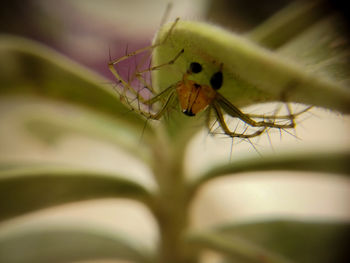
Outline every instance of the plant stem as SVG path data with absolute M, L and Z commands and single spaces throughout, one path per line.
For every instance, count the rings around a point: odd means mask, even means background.
M 159 187 L 159 191 L 154 204 L 154 214 L 158 224 L 159 228 L 160 237 L 158 249 L 158 262 L 163 263 L 193 263 L 197 262 L 196 258 L 197 256 L 194 252 L 189 250 L 183 240 L 184 235 L 189 223 L 188 212 L 189 204 L 187 196 L 188 196 L 183 168 L 183 152 L 185 147 L 175 147 L 169 138 L 165 138 L 162 136 L 158 136 L 161 142 L 156 144 L 154 150 L 155 164 L 153 170 Z

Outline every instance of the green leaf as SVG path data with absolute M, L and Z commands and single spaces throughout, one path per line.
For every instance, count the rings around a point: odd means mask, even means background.
M 294 61 L 300 64 L 310 73 L 320 77 L 328 79 L 342 87 L 349 88 L 350 82 L 350 61 L 349 56 L 350 52 L 350 44 L 346 36 L 347 28 L 347 23 L 334 14 L 321 20 L 281 47 L 276 51 L 281 55 Z
M 179 20 L 169 35 L 169 30 L 174 23 L 170 23 L 161 28 L 156 37 L 156 43 L 161 43 L 153 52 L 153 65 L 160 65 L 173 59 L 184 48 L 184 53 L 177 59 L 175 63 L 161 68 L 153 72 L 152 81 L 157 89 L 162 90 L 182 80 L 182 76 L 188 68 L 191 62 L 197 62 L 203 65 L 203 72 L 191 76 L 191 79 L 202 85 L 210 85 L 210 77 L 221 68 L 224 76 L 223 87 L 218 91 L 233 104 L 238 107 L 242 107 L 261 102 L 278 101 L 284 101 L 300 103 L 324 107 L 330 109 L 340 111 L 345 113 L 350 111 L 350 90 L 337 82 L 331 80 L 326 76 L 310 73 L 304 66 L 263 48 L 243 37 L 206 23 Z
M 0 36 L 0 54 L 1 58 L 0 65 L 0 96 L 11 95 L 24 95 L 26 94 L 40 96 L 49 99 L 59 100 L 64 102 L 78 105 L 99 112 L 106 114 L 115 119 L 121 120 L 139 130 L 144 127 L 144 121 L 142 117 L 129 110 L 125 105 L 121 103 L 112 87 L 112 84 L 102 85 L 108 81 L 98 76 L 93 72 L 60 55 L 56 52 L 40 44 L 27 39 L 6 35 Z
M 150 201 L 150 193 L 142 186 L 132 181 L 118 177 L 114 174 L 105 174 L 89 171 L 80 171 L 76 169 L 51 167 L 42 165 L 38 166 L 22 165 L 18 165 L 17 169 L 15 165 L 2 166 L 7 169 L 0 170 L 0 220 L 3 220 L 39 209 L 41 209 L 70 202 L 100 198 L 119 197 L 123 197 L 135 199 L 145 203 L 147 205 Z
M 228 237 L 220 233 L 216 233 L 213 231 L 211 232 L 204 232 L 192 233 L 187 237 L 187 241 L 198 249 L 209 249 L 214 251 L 219 252 L 228 257 L 234 262 L 255 263 L 267 262 L 272 263 L 293 263 L 278 253 L 276 253 L 268 250 L 238 236 L 230 236 Z
M 262 258 L 265 260 L 265 255 L 259 253 L 255 247 L 281 255 L 292 262 L 305 263 L 315 262 L 320 263 L 344 263 L 349 262 L 350 258 L 348 247 L 350 240 L 350 222 L 323 222 L 284 220 L 275 220 L 262 222 L 241 224 L 235 224 L 219 227 L 217 229 L 205 234 L 193 235 L 192 240 L 204 247 L 220 251 L 236 258 L 236 254 L 240 252 L 252 258 L 255 256 L 256 260 L 250 262 L 261 262 Z M 285 261 L 275 261 L 279 263 Z M 267 260 L 269 262 L 274 262 Z
M 350 168 L 348 164 L 350 157 L 350 152 L 342 152 L 334 153 L 324 152 L 326 153 L 318 152 L 317 153 L 289 154 L 281 155 L 277 156 L 273 155 L 248 159 L 230 163 L 215 167 L 203 175 L 194 180 L 191 185 L 192 194 L 196 192 L 202 185 L 212 179 L 222 176 L 229 176 L 244 172 L 265 171 L 277 171 L 281 170 L 290 171 L 296 171 L 317 172 L 341 174 L 349 176 L 350 174 Z
M 329 10 L 323 1 L 314 0 L 312 1 L 302 1 L 294 1 L 259 25 L 245 35 L 247 37 L 260 45 L 271 49 L 275 49 L 288 43 L 291 39 L 297 36 L 306 29 L 326 15 L 329 11 Z
M 55 263 L 91 260 L 104 260 L 108 259 L 113 260 L 122 259 L 137 262 L 153 262 L 151 258 L 151 253 L 141 246 L 122 235 L 114 233 L 107 229 L 103 229 L 91 226 L 84 227 L 80 225 L 67 225 L 37 224 L 27 226 L 0 230 L 0 262 L 13 263 Z
M 350 83 L 349 75 L 350 71 L 349 55 L 350 45 L 347 36 L 347 23 L 330 8 L 328 4 L 323 1 L 295 1 L 250 32 L 246 36 L 257 43 L 274 50 L 283 57 L 290 59 L 303 66 L 307 72 L 329 79 L 341 86 L 348 88 Z
M 22 130 L 31 136 L 48 146 L 54 147 L 62 139 L 71 135 L 79 135 L 103 141 L 111 145 L 127 151 L 134 157 L 139 157 L 142 161 L 147 161 L 150 155 L 147 147 L 142 147 L 140 140 L 147 142 L 148 137 L 143 137 L 142 130 L 133 129 L 130 125 L 125 125 L 123 122 L 115 120 L 106 115 L 65 104 L 49 102 L 41 99 L 29 97 L 24 98 L 13 97 L 0 99 L 1 107 L 6 110 L 2 115 L 0 125 L 11 127 L 7 130 L 8 134 L 13 129 Z M 0 141 L 7 139 L 7 136 L 1 136 Z M 1 150 L 5 152 L 6 148 Z

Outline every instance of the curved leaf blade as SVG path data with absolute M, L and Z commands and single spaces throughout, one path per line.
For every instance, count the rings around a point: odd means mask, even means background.
M 160 65 L 172 60 L 184 48 L 184 52 L 173 65 L 166 66 L 154 72 L 152 80 L 157 89 L 162 90 L 182 80 L 182 76 L 187 70 L 191 62 L 197 62 L 203 65 L 203 71 L 190 77 L 201 85 L 209 85 L 210 77 L 222 67 L 224 83 L 219 92 L 233 104 L 238 107 L 246 106 L 257 103 L 273 101 L 284 101 L 308 104 L 327 108 L 345 113 L 350 111 L 350 90 L 327 78 L 307 71 L 305 67 L 276 53 L 263 48 L 245 38 L 209 24 L 190 21 L 178 21 L 170 35 L 168 34 L 173 23 L 165 25 L 157 34 L 156 40 L 159 44 L 166 39 L 164 43 L 155 48 L 153 55 L 153 65 Z
M 143 161 L 147 161 L 150 155 L 148 147 L 144 147 L 140 142 L 140 138 L 146 145 L 148 137 L 142 137 L 142 130 L 133 129 L 130 125 L 124 125 L 124 123 L 113 119 L 103 114 L 60 103 L 55 103 L 33 97 L 20 98 L 16 97 L 0 98 L 0 126 L 4 128 L 0 141 L 7 140 L 14 143 L 7 143 L 7 147 L 0 148 L 0 153 L 6 153 L 6 151 L 19 141 L 24 145 L 26 141 L 24 139 L 8 136 L 10 134 L 16 134 L 16 131 L 21 131 L 33 138 L 48 146 L 53 148 L 62 140 L 70 136 L 80 136 L 98 140 L 114 147 L 127 151 L 133 157 L 138 157 Z
M 190 244 L 195 246 L 200 249 L 210 249 L 221 253 L 230 258 L 233 262 L 256 263 L 266 262 L 273 263 L 293 263 L 281 255 L 265 249 L 243 238 L 231 236 L 228 238 L 224 235 L 219 234 L 214 232 L 203 232 L 201 233 L 193 233 L 189 235 L 187 240 Z
M 220 242 L 224 241 L 230 244 L 234 248 L 239 241 L 243 240 L 249 244 L 253 244 L 264 249 L 284 256 L 293 262 L 306 263 L 312 262 L 325 263 L 334 263 L 332 262 L 345 263 L 350 261 L 350 254 L 348 250 L 348 246 L 350 239 L 350 222 L 309 221 L 289 220 L 268 220 L 263 222 L 227 225 L 216 228 L 212 234 Z M 213 240 L 212 244 L 208 242 L 210 247 L 216 245 L 220 251 L 225 252 L 221 246 Z M 254 250 L 248 251 L 249 254 L 254 253 Z
M 24 38 L 6 35 L 0 36 L 0 55 L 2 58 L 0 62 L 0 77 L 1 83 L 0 96 L 9 95 L 19 95 L 29 94 L 62 101 L 82 106 L 108 115 L 116 119 L 121 120 L 140 129 L 144 126 L 144 121 L 142 117 L 131 111 L 117 98 L 116 93 L 113 89 L 111 84 L 108 88 L 102 83 L 108 83 L 108 81 L 98 76 L 93 72 L 73 62 L 54 51 L 38 43 Z
M 293 1 L 286 7 L 281 10 L 249 32 L 245 36 L 262 46 L 272 49 L 276 49 L 281 46 L 282 46 L 298 35 L 310 26 L 329 13 L 329 9 L 325 5 L 324 1 L 312 0 L 314 1 Z
M 39 225 L 22 228 L 8 230 L 4 229 L 0 230 L 0 262 L 15 263 L 43 263 L 50 262 L 54 263 L 79 261 L 88 260 L 117 259 L 130 260 L 136 262 L 153 262 L 151 253 L 144 248 L 132 242 L 124 236 L 104 229 L 89 226 L 85 227 L 74 225 Z
M 348 176 L 350 175 L 350 168 L 348 164 L 350 157 L 350 152 L 326 153 L 317 152 L 317 153 L 280 155 L 276 156 L 272 155 L 270 156 L 253 158 L 245 160 L 241 160 L 238 162 L 234 162 L 215 167 L 203 175 L 194 180 L 191 185 L 192 194 L 198 191 L 199 187 L 212 179 L 223 176 L 231 176 L 243 172 L 266 171 L 280 171 L 278 170 L 295 171 L 317 172 L 341 174 Z
M 148 190 L 135 182 L 112 175 L 96 173 L 89 171 L 79 171 L 75 169 L 66 169 L 51 167 L 39 167 L 23 165 L 21 168 L 12 168 L 8 165 L 6 169 L 0 171 L 0 220 L 4 220 L 40 209 L 75 201 L 87 200 L 99 198 L 118 197 L 132 198 L 140 201 L 148 205 L 150 200 L 151 196 Z
M 346 88 L 349 88 L 350 82 L 350 60 L 349 58 L 350 44 L 346 34 L 347 31 L 346 22 L 339 17 L 333 14 L 321 20 L 307 29 L 297 37 L 293 39 L 277 50 L 278 54 L 297 62 L 302 65 L 309 72 L 317 76 L 328 79 L 337 84 Z

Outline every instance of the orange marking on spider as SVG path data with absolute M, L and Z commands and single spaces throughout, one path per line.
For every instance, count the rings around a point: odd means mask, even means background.
M 191 63 L 190 68 L 184 75 L 182 80 L 177 85 L 176 89 L 178 97 L 183 113 L 189 116 L 194 116 L 198 113 L 206 109 L 212 102 L 215 98 L 216 92 L 213 88 L 207 85 L 201 85 L 192 80 L 188 80 L 188 76 L 193 73 L 198 73 L 201 71 L 201 67 L 199 63 L 193 62 L 195 63 Z

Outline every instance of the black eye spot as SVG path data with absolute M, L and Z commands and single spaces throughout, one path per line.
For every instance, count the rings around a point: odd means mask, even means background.
M 190 65 L 190 72 L 193 73 L 200 73 L 202 71 L 202 67 L 201 64 L 200 64 L 197 62 L 192 62 Z
M 210 81 L 211 87 L 216 90 L 220 89 L 223 83 L 223 75 L 221 71 L 214 73 L 211 78 Z

